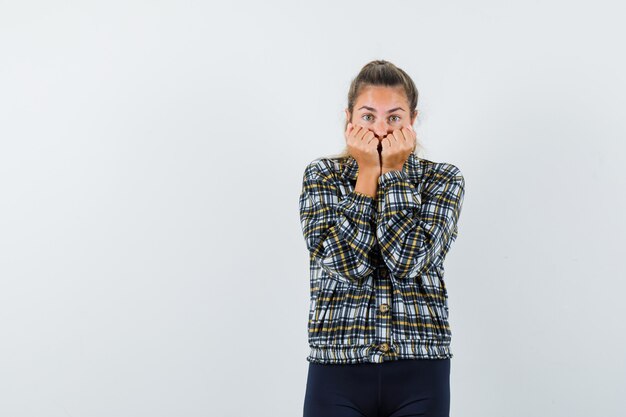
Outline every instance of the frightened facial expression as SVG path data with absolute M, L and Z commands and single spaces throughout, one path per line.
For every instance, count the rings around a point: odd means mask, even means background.
M 402 87 L 370 86 L 365 86 L 355 102 L 352 118 L 347 108 L 346 111 L 346 116 L 350 122 L 356 125 L 364 127 L 373 132 L 377 139 L 380 141 L 386 136 L 396 130 L 413 124 L 416 114 L 411 118 L 407 97 Z

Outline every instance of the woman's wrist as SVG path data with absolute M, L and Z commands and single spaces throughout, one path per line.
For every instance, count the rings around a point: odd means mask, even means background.
M 357 181 L 355 187 L 355 191 L 369 196 L 375 198 L 377 192 L 378 184 L 378 179 L 380 175 L 380 168 L 374 169 L 366 169 L 362 171 L 360 169 L 358 174 Z

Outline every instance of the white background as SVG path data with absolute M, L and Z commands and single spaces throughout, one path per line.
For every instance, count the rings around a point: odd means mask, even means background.
M 451 415 L 456 417 L 621 416 L 626 380 L 624 282 L 625 215 L 626 65 L 621 39 L 626 35 L 618 1 L 433 2 L 416 1 L 216 2 L 128 1 L 0 1 L 0 416 L 22 417 L 301 416 L 307 368 L 308 258 L 297 214 L 303 167 L 316 157 L 343 149 L 342 123 L 349 82 L 372 59 L 387 59 L 411 74 L 419 90 L 417 133 L 426 150 L 421 157 L 457 164 L 466 178 L 466 195 L 457 239 L 445 261 L 452 333 Z

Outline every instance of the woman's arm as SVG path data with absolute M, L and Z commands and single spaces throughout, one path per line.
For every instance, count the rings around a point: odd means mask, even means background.
M 337 186 L 333 179 L 333 174 L 325 166 L 323 161 L 317 160 L 307 166 L 304 172 L 302 190 L 299 200 L 301 226 L 307 247 L 312 257 L 318 261 L 324 270 L 346 281 L 355 283 L 367 276 L 374 270 L 371 253 L 376 241 L 374 220 L 376 199 L 355 189 L 340 200 Z M 359 175 L 357 182 L 367 181 L 369 176 Z M 377 176 L 369 181 L 377 182 Z M 359 189 L 370 189 L 366 186 Z
M 381 203 L 381 209 L 376 226 L 376 232 L 384 261 L 391 273 L 393 279 L 410 282 L 430 266 L 431 261 L 445 249 L 456 234 L 457 223 L 461 210 L 464 196 L 465 184 L 464 178 L 460 170 L 452 164 L 442 164 L 438 172 L 432 174 L 432 182 L 426 186 L 420 196 L 404 172 L 400 170 L 388 171 L 379 178 L 379 199 Z

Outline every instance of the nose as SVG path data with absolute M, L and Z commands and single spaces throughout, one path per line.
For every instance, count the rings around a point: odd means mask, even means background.
M 379 120 L 371 126 L 371 130 L 374 132 L 378 139 L 380 139 L 384 138 L 387 134 L 391 132 L 390 127 L 386 120 Z

